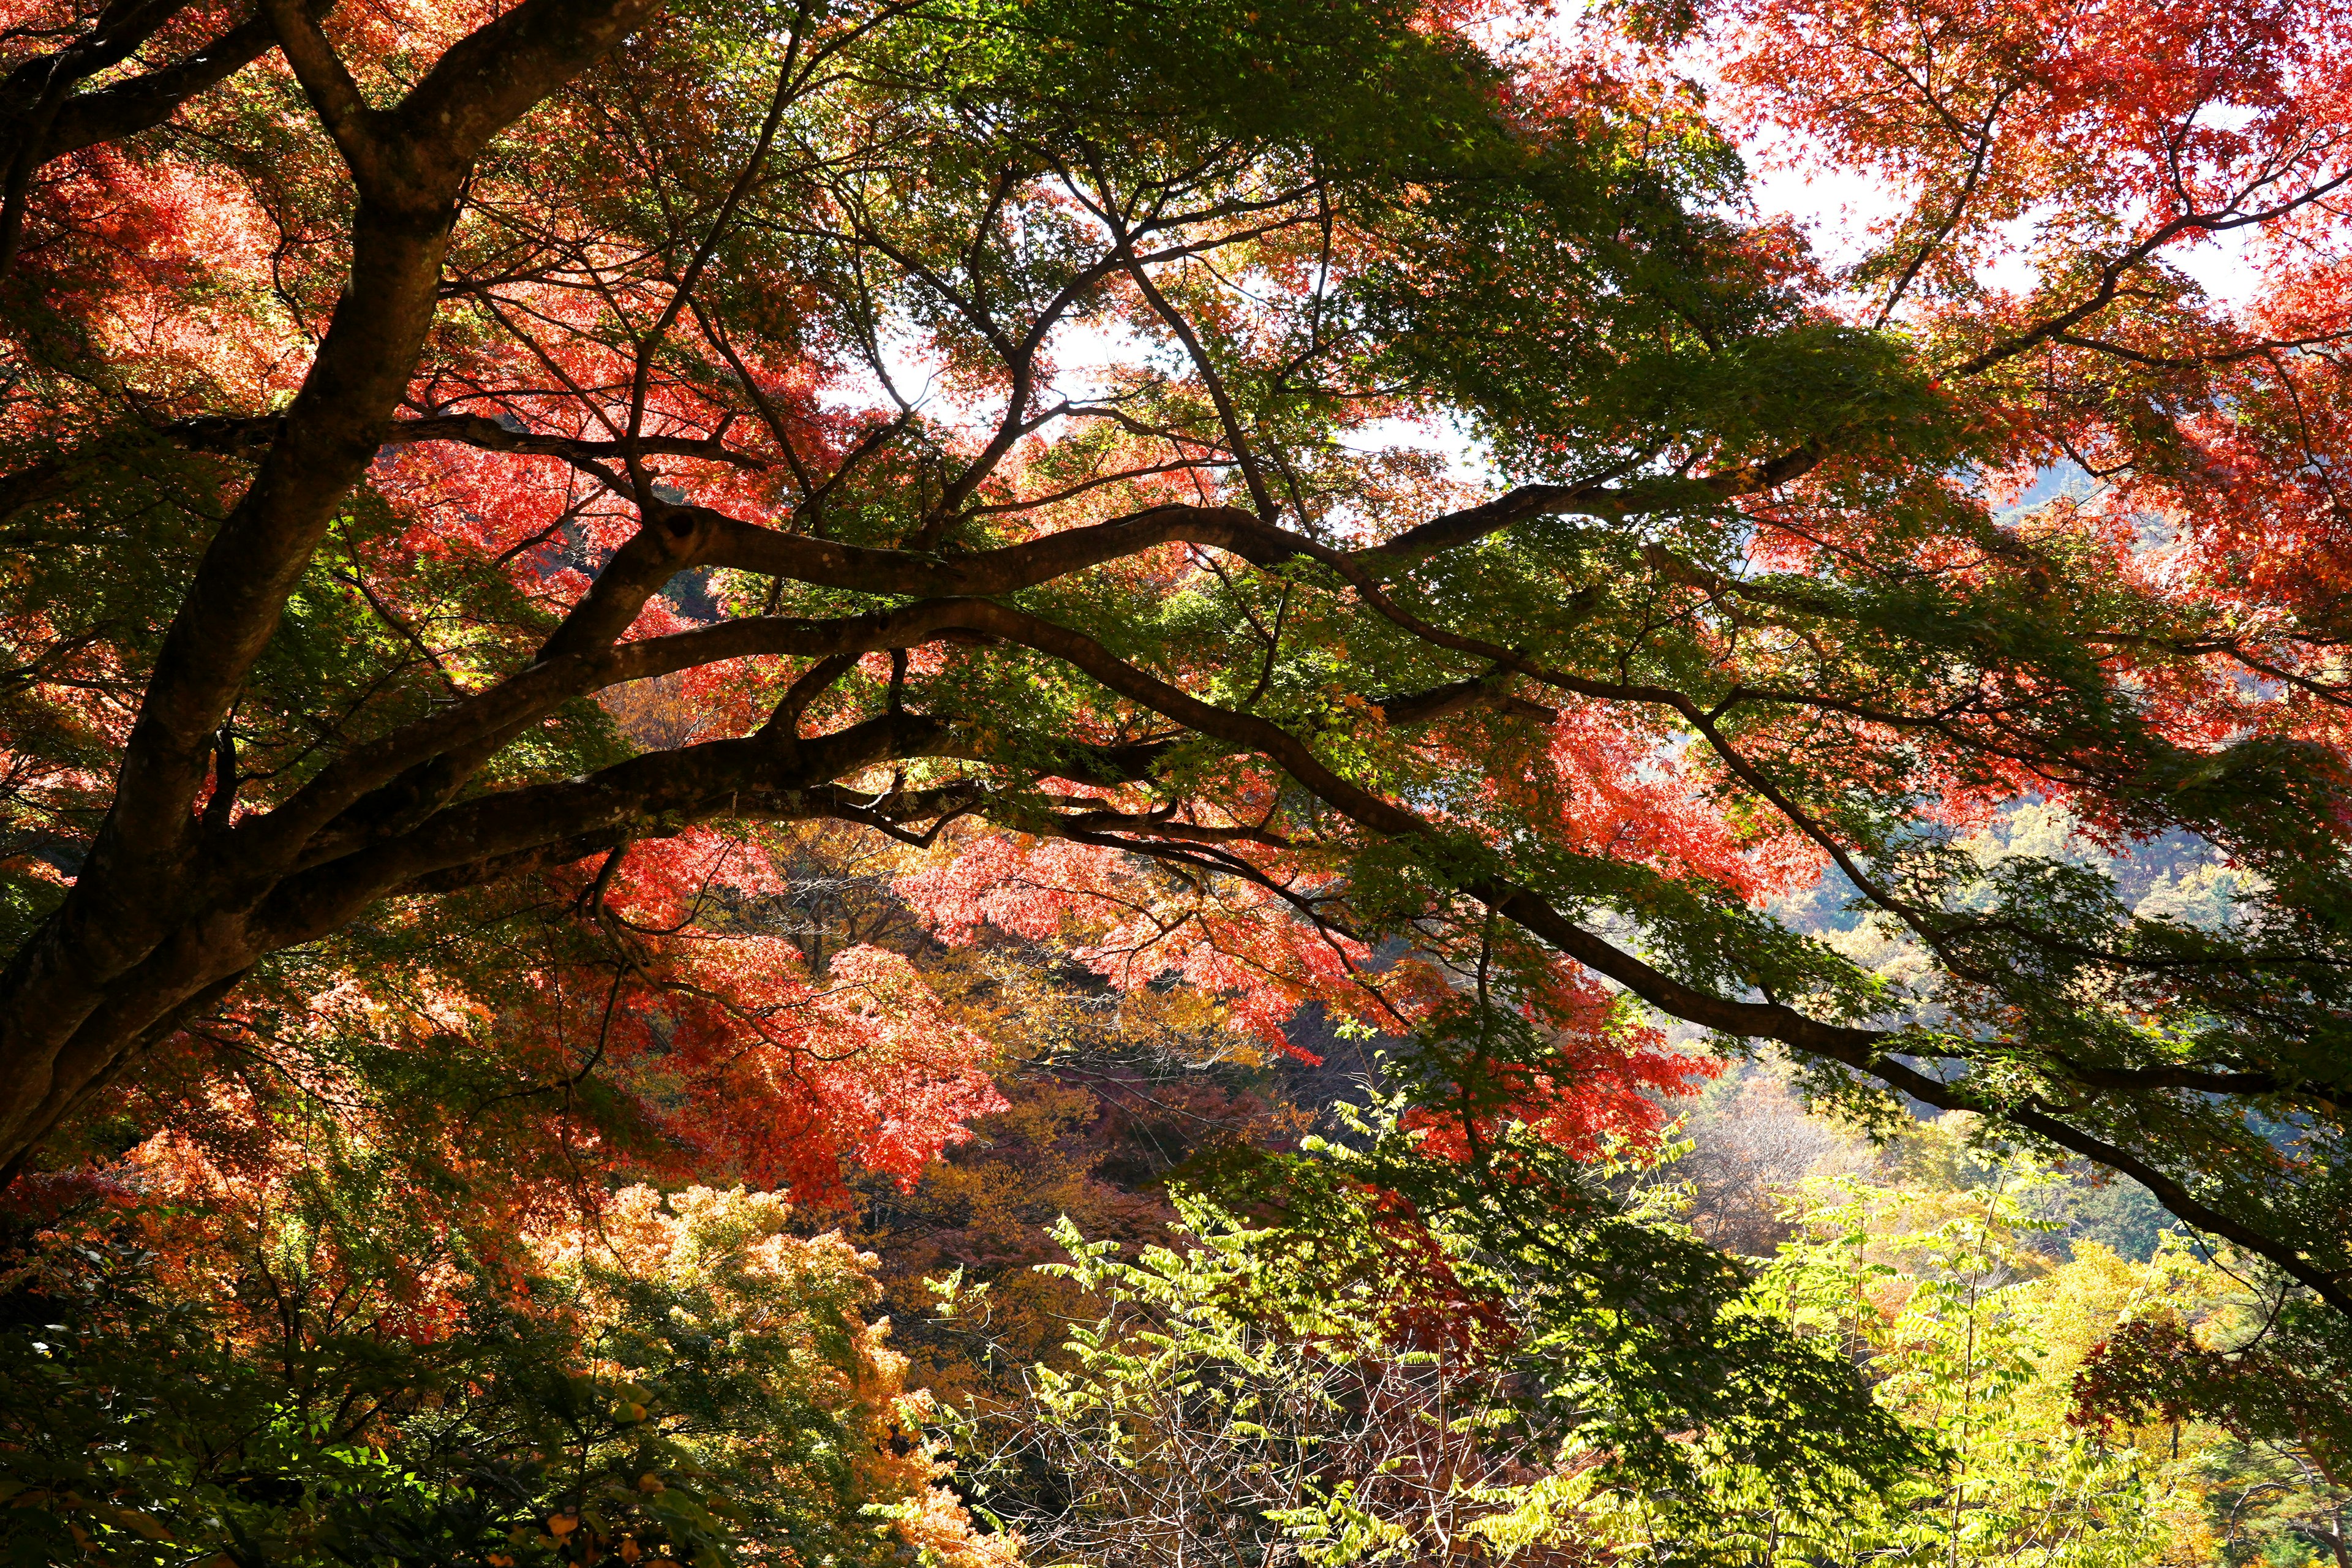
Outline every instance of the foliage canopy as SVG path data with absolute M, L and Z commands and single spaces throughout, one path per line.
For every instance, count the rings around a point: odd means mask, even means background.
M 1139 1010 L 1281 1049 L 1303 1005 L 1414 1041 L 1377 1188 L 1559 1289 L 1563 1365 L 1622 1331 L 1658 1353 L 1657 1399 L 1696 1410 L 1743 1363 L 1804 1383 L 1812 1352 L 1787 1335 L 1727 1358 L 1740 1270 L 1656 1233 L 1603 1267 L 1578 1249 L 1634 1236 L 1575 1171 L 1708 1068 L 1661 1033 L 1679 1020 L 1727 1055 L 1783 1051 L 1815 1100 L 1889 1126 L 1917 1106 L 1979 1113 L 1985 1138 L 2099 1163 L 2309 1294 L 2316 1344 L 2352 1307 L 2352 912 L 2346 461 L 2352 437 L 2352 16 L 2341 0 L 1726 0 L 1707 7 L 1244 0 L 28 0 L 0 34 L 0 1165 L 34 1206 L 198 1187 L 274 1216 L 324 1192 L 371 1194 L 370 1221 L 493 1261 L 633 1183 L 743 1184 L 825 1205 L 857 1167 L 909 1183 L 1000 1097 L 987 1023 L 940 976 L 992 939 L 1037 943 Z M 1743 142 L 1868 178 L 1885 206 L 1840 258 L 1759 208 Z M 875 842 L 893 850 L 873 929 L 838 942 L 789 914 Z M 2115 866 L 2162 852 L 2228 879 L 2207 917 L 2121 896 Z M 1230 1174 L 1322 1215 L 1301 1234 L 1351 1234 L 1312 1161 Z M 2047 845 L 1990 832 L 2023 800 L 2068 825 Z M 2150 1339 L 2146 1399 L 2199 1368 Z M 2226 243 L 2237 287 L 2210 295 L 2191 268 Z M 1630 1455 L 1665 1404 L 1610 1436 Z

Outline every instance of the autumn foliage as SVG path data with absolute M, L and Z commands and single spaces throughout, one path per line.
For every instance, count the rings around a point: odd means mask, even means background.
M 2334 1313 L 2352 1311 L 2352 1167 L 2346 1161 L 2352 507 L 2352 12 L 2339 0 L 1626 5 L 852 0 L 725 6 L 640 0 L 30 0 L 0 26 L 0 1163 L 26 1247 L 126 1247 L 173 1300 L 236 1298 L 295 1220 L 306 1279 L 373 1300 L 363 1338 L 450 1347 L 561 1277 L 577 1342 L 597 1268 L 660 1274 L 662 1247 L 726 1215 L 779 1279 L 787 1246 L 783 1193 L 803 1226 L 922 1174 L 1018 1102 L 997 1080 L 1117 1041 L 1202 1062 L 1312 1065 L 1306 1021 L 1387 1040 L 1385 1174 L 1324 1188 L 1294 1138 L 1253 1121 L 1255 1202 L 1371 1204 L 1403 1258 L 1463 1223 L 1482 1247 L 1588 1260 L 1609 1321 L 1658 1347 L 1694 1431 L 1754 1415 L 1695 1371 L 1746 1331 L 1716 1264 L 1622 1239 L 1582 1166 L 1654 1152 L 1678 1100 L 1759 1048 L 1782 1054 L 1812 1102 L 1885 1128 L 1923 1107 L 1981 1116 L 1990 1138 L 2112 1170 Z M 2122 900 L 2112 867 L 2161 851 L 2227 874 L 2232 900 L 2198 921 Z M 898 1497 L 902 1540 L 986 1557 L 919 1459 L 835 1477 Z M 890 1354 L 855 1331 L 856 1371 L 805 1400 L 869 1426 Z M 1841 230 L 1772 210 L 1806 179 L 1862 202 Z M 2024 801 L 2069 825 L 2046 855 L 1987 837 Z M 623 1537 L 577 1525 L 530 1548 L 581 1562 Z M 830 1252 L 849 1318 L 872 1296 Z

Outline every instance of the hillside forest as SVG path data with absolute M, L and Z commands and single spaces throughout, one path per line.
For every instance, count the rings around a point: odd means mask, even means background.
M 0 0 L 0 1564 L 184 1568 L 2352 1568 L 2352 0 Z

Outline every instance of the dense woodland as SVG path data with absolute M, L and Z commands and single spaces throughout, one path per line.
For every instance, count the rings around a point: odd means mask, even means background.
M 2352 1568 L 2352 0 L 5 0 L 0 48 L 0 1562 L 173 1568 L 691 1563 L 908 1568 Z

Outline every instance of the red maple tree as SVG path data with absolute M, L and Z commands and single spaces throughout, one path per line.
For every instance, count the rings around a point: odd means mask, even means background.
M 0 995 L 0 1158 L 19 1170 L 68 1122 L 145 1137 L 177 1102 L 234 1125 L 270 1075 L 378 1087 L 370 1105 L 448 1163 L 478 1156 L 481 1117 L 530 1125 L 551 1183 L 625 1158 L 824 1189 L 844 1156 L 908 1175 L 993 1100 L 981 1049 L 901 955 L 857 947 L 822 962 L 768 930 L 793 822 L 853 823 L 929 856 L 899 887 L 947 941 L 985 923 L 1066 951 L 1114 989 L 1190 988 L 1269 1044 L 1305 1001 L 1402 1033 L 1462 1003 L 1515 1020 L 1496 1107 L 1589 1142 L 1686 1075 L 1622 1003 L 1792 1052 L 1828 1097 L 1891 1088 L 2131 1173 L 2180 1215 L 2352 1306 L 2343 1166 L 2345 574 L 2352 146 L 2343 5 L 1813 3 L 1602 11 L 1571 27 L 1507 5 L 783 5 L 746 13 L 625 1 L 152 4 L 14 7 L 0 112 L 16 132 L 0 226 L 10 928 Z M 2080 865 L 1969 850 L 1964 835 L 2030 795 L 2115 850 L 2181 834 L 2241 875 L 2242 906 L 2213 928 L 2136 914 Z M 1732 132 L 1763 125 L 1892 194 L 1858 260 L 1834 268 L 1748 206 Z M 1768 911 L 1832 871 L 1901 960 L 1871 966 Z M 620 731 L 596 695 L 669 680 L 693 721 L 658 741 Z M 2177 258 L 2225 237 L 2242 247 L 2245 299 L 2207 299 Z M 1475 443 L 1502 486 L 1465 482 L 1413 427 Z M 1728 88 L 1716 111 L 1678 75 L 1696 49 Z M 2075 489 L 2019 502 L 2057 464 Z

